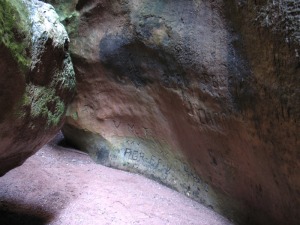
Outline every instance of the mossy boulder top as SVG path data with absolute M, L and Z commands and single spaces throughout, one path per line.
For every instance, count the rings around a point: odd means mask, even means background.
M 75 85 L 75 78 L 72 63 L 68 51 L 69 38 L 54 9 L 51 5 L 35 0 L 19 1 L 21 0 L 2 0 L 0 3 L 0 175 L 5 174 L 9 170 L 23 163 L 25 159 L 34 153 L 44 144 L 49 141 L 60 128 L 64 120 L 66 110 L 66 106 L 73 96 Z

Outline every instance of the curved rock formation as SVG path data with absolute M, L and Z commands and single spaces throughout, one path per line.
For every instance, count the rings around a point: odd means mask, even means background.
M 159 181 L 222 213 L 239 224 L 297 224 L 299 220 L 300 193 L 299 126 L 300 113 L 299 31 L 299 5 L 296 1 L 286 0 L 278 2 L 272 1 L 234 1 L 182 0 L 174 1 L 152 0 L 114 0 L 64 1 L 54 0 L 49 2 L 56 4 L 61 16 L 71 36 L 71 49 L 77 75 L 78 86 L 76 98 L 69 108 L 67 123 L 63 130 L 67 139 L 81 149 L 89 152 L 96 161 L 105 165 L 143 174 Z
M 69 40 L 68 36 L 53 7 L 48 4 L 33 0 L 28 1 L 2 0 L 0 4 L 0 108 L 0 175 L 5 174 L 9 170 L 23 163 L 24 160 L 34 153 L 57 133 L 63 123 L 66 110 L 66 104 L 70 101 L 74 91 L 75 81 L 74 71 L 69 54 L 67 52 Z

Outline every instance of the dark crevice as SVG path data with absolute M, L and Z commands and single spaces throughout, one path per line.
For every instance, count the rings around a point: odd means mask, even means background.
M 92 0 L 79 0 L 77 4 L 76 5 L 76 10 L 79 11 L 83 9 L 85 5 L 90 4 L 88 3 L 92 2 Z
M 65 148 L 79 150 L 80 152 L 80 149 L 75 145 L 71 142 L 66 139 L 62 133 L 63 132 L 59 132 L 49 143 L 50 145 L 59 146 Z
M 57 144 L 57 145 L 62 147 L 67 148 L 75 149 L 80 151 L 80 149 L 75 145 L 71 143 L 71 142 L 64 138 L 65 139 L 60 140 Z

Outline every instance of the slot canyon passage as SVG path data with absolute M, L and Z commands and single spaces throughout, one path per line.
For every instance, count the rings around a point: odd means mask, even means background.
M 1 0 L 0 5 L 0 173 L 0 222 L 9 224 L 17 217 L 22 225 L 29 219 L 29 224 L 257 224 L 299 225 L 300 221 L 300 25 L 300 2 L 296 0 L 100 0 Z M 16 169 L 10 170 L 20 164 L 42 147 L 42 149 Z M 62 129 L 53 141 L 45 145 Z M 85 153 L 99 165 L 94 164 Z M 152 179 L 156 183 L 136 174 Z

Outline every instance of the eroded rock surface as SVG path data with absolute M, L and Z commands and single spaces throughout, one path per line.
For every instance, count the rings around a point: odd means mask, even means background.
M 70 100 L 74 92 L 75 80 L 74 72 L 70 57 L 67 52 L 69 40 L 68 36 L 53 7 L 48 4 L 34 0 L 27 1 L 7 0 L 2 0 L 0 4 L 0 110 L 0 175 L 5 174 L 9 170 L 23 163 L 24 160 L 36 152 L 39 148 L 50 140 L 58 131 L 63 123 L 66 110 L 66 105 Z
M 78 86 L 76 98 L 69 109 L 67 123 L 63 130 L 67 139 L 81 149 L 89 152 L 95 160 L 102 164 L 146 175 L 163 183 L 220 212 L 239 224 L 297 224 L 299 220 L 300 202 L 299 154 L 300 144 L 299 135 L 300 103 L 299 40 L 299 3 L 295 1 L 231 1 L 181 0 L 175 1 L 151 0 L 139 0 L 107 1 L 103 0 L 75 1 L 54 1 L 48 1 L 55 4 L 71 36 L 71 49 L 77 75 Z

